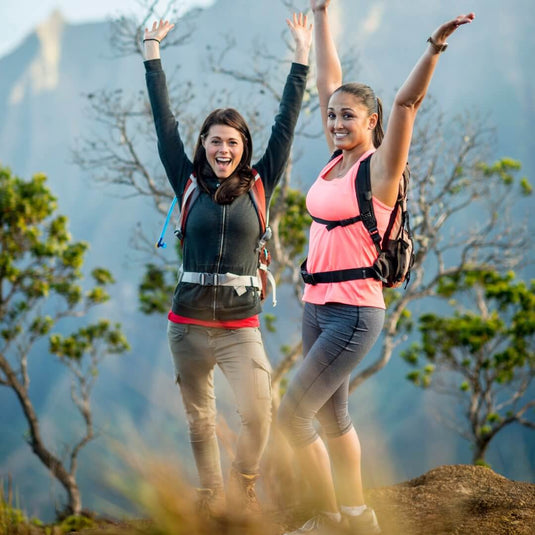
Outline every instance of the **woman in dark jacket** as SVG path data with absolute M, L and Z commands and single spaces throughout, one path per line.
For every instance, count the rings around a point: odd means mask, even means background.
M 168 339 L 187 416 L 191 443 L 200 479 L 201 491 L 212 510 L 218 509 L 224 501 L 223 480 L 215 428 L 216 412 L 213 378 L 215 365 L 219 366 L 233 389 L 241 423 L 230 480 L 229 496 L 240 501 L 240 506 L 255 512 L 259 509 L 254 488 L 259 470 L 259 462 L 267 441 L 271 419 L 270 364 L 266 357 L 260 332 L 258 314 L 261 310 L 257 249 L 262 230 L 250 191 L 258 175 L 263 185 L 267 206 L 287 162 L 305 88 L 312 31 L 306 17 L 300 14 L 287 22 L 295 42 L 295 54 L 265 154 L 251 167 L 252 141 L 246 122 L 236 110 L 231 108 L 214 110 L 204 121 L 197 141 L 193 162 L 186 156 L 176 120 L 170 108 L 164 73 L 161 66 L 159 43 L 175 25 L 162 21 L 145 30 L 144 41 L 146 80 L 158 138 L 158 150 L 170 183 L 181 205 L 187 183 L 196 182 L 195 200 L 190 203 L 183 241 L 183 263 L 168 319 Z

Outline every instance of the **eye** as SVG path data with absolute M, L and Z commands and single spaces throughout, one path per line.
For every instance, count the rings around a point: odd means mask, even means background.
M 333 120 L 335 119 L 335 114 L 332 112 L 328 112 L 327 117 L 328 119 Z
M 221 144 L 221 140 L 217 139 L 212 139 L 211 138 L 210 143 L 215 146 L 219 146 Z
M 233 146 L 237 146 L 238 144 L 239 143 L 235 140 L 231 140 L 229 143 L 229 145 Z
M 345 113 L 343 116 L 343 117 L 345 120 L 352 119 L 353 117 L 353 115 L 348 113 Z

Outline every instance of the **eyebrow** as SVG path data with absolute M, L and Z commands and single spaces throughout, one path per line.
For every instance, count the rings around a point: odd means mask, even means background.
M 350 107 L 345 107 L 340 109 L 342 110 L 340 111 L 354 111 L 354 109 Z M 336 108 L 332 107 L 328 107 L 328 110 L 333 110 Z
M 214 135 L 212 135 L 208 137 L 211 139 L 223 140 L 224 138 L 220 137 L 222 136 Z M 228 137 L 227 140 L 232 141 L 236 141 L 240 139 L 236 137 Z

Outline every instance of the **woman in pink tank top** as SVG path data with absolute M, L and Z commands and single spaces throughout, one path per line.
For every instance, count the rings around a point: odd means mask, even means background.
M 355 178 L 362 161 L 371 155 L 369 162 L 373 207 L 382 236 L 398 194 L 399 182 L 407 162 L 415 117 L 425 95 L 440 54 L 447 48 L 446 39 L 460 26 L 473 21 L 474 14 L 461 15 L 439 26 L 427 40 L 427 47 L 396 95 L 385 133 L 382 124 L 382 104 L 370 87 L 359 83 L 342 83 L 342 70 L 329 25 L 327 9 L 331 0 L 310 0 L 314 18 L 318 94 L 328 149 L 340 151 L 323 169 L 307 195 L 307 208 L 314 218 L 310 231 L 307 272 L 322 275 L 322 280 L 306 285 L 304 293 L 303 338 L 304 360 L 291 380 L 279 410 L 279 423 L 289 441 L 298 451 L 297 458 L 317 495 L 318 514 L 289 535 L 338 532 L 341 527 L 351 533 L 381 533 L 375 512 L 365 505 L 361 479 L 361 456 L 360 443 L 348 412 L 348 387 L 351 372 L 377 340 L 383 325 L 385 309 L 381 282 L 364 273 L 363 277 L 332 280 L 331 272 L 347 272 L 354 268 L 372 265 L 377 255 L 376 249 L 362 221 L 358 221 L 359 211 L 355 188 Z M 321 423 L 326 442 L 319 437 L 313 425 L 315 417 Z M 350 219 L 350 223 L 329 228 L 326 224 Z

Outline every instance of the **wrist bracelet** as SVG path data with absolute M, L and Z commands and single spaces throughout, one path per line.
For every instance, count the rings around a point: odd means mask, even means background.
M 143 42 L 150 41 L 155 41 L 159 43 L 160 43 L 160 40 L 159 40 L 155 38 L 147 38 L 143 39 Z
M 432 38 L 432 36 L 430 36 L 427 40 L 427 41 L 431 46 L 435 54 L 438 54 L 445 51 L 448 46 L 448 43 L 439 44 L 435 42 Z

